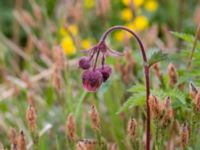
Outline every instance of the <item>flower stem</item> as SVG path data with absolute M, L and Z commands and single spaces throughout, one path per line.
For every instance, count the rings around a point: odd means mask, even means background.
M 190 68 L 192 63 L 192 59 L 197 45 L 198 38 L 200 35 L 199 36 L 200 30 L 200 23 L 199 26 L 198 25 L 196 33 L 192 48 L 192 51 L 189 58 L 186 70 L 188 71 Z
M 148 99 L 149 99 L 150 92 L 150 88 L 149 73 L 149 66 L 147 60 L 146 53 L 142 42 L 135 32 L 134 32 L 128 28 L 123 26 L 114 26 L 110 28 L 103 34 L 103 35 L 101 39 L 100 43 L 104 43 L 108 34 L 115 30 L 124 30 L 128 32 L 134 36 L 134 37 L 137 41 L 140 47 L 141 52 L 143 60 L 144 70 L 146 86 L 146 114 L 147 112 L 146 119 L 146 150 L 150 150 L 150 108 Z

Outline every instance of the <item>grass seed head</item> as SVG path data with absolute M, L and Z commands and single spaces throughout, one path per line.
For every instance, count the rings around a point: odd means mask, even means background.
M 110 144 L 109 149 L 110 150 L 118 150 L 118 146 L 115 142 L 114 144 Z
M 154 119 L 159 119 L 159 120 L 163 117 L 164 111 L 164 106 L 162 102 L 157 99 L 159 98 L 155 97 L 157 96 L 151 95 L 149 97 L 149 103 L 151 111 L 153 115 Z
M 81 141 L 77 143 L 76 146 L 76 150 L 87 150 L 87 148 L 84 143 L 84 142 Z
M 70 140 L 75 140 L 76 138 L 76 125 L 75 118 L 73 114 L 74 113 L 70 113 L 68 116 L 66 124 L 66 129 L 67 135 Z
M 200 92 L 198 92 L 195 98 L 195 111 L 200 112 Z
M 26 143 L 24 133 L 22 130 L 18 136 L 17 141 L 17 150 L 26 150 Z
M 164 114 L 162 121 L 163 126 L 166 127 L 172 122 L 173 118 L 173 110 L 171 106 L 171 101 L 170 97 L 166 97 L 164 101 L 165 102 L 164 107 L 165 107 L 164 110 L 165 113 Z
M 100 130 L 100 119 L 99 114 L 95 106 L 93 105 L 92 105 L 89 113 L 91 122 L 91 125 L 94 130 Z
M 131 118 L 128 123 L 127 131 L 130 138 L 133 139 L 136 137 L 136 133 L 137 123 L 135 119 L 133 118 Z
M 189 92 L 192 99 L 195 101 L 196 96 L 198 92 L 198 91 L 195 85 L 191 82 L 190 83 L 189 88 Z
M 176 69 L 174 65 L 170 63 L 168 66 L 167 71 L 169 78 L 169 85 L 172 87 L 174 87 L 176 84 L 178 80 L 178 74 Z
M 188 145 L 189 141 L 189 129 L 187 124 L 185 123 L 184 123 L 181 128 L 179 139 L 180 140 L 180 144 L 182 147 L 186 147 Z
M 16 129 L 12 128 L 9 133 L 9 135 L 11 146 L 11 150 L 16 150 L 17 148 L 17 134 Z
M 153 71 L 155 75 L 156 75 L 159 80 L 163 79 L 162 78 L 162 73 L 160 68 L 160 64 L 158 63 L 157 63 L 153 65 Z
M 35 131 L 36 127 L 36 121 L 37 117 L 35 108 L 31 105 L 30 105 L 27 110 L 26 115 L 26 117 L 28 124 L 29 127 L 32 132 Z

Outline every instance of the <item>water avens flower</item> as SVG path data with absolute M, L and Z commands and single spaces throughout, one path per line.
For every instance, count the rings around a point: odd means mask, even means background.
M 112 72 L 112 68 L 109 66 L 103 66 L 105 67 L 98 68 L 96 69 L 100 72 L 101 72 L 103 78 L 103 82 L 106 82 L 107 80 L 110 76 Z
M 147 60 L 146 54 L 143 43 L 142 42 L 135 32 L 128 28 L 123 26 L 113 26 L 106 31 L 101 38 L 101 39 L 98 44 L 87 50 L 88 56 L 87 56 L 92 63 L 91 67 L 86 70 L 82 73 L 82 80 L 83 86 L 86 90 L 90 92 L 94 92 L 101 86 L 102 82 L 106 82 L 107 80 L 110 76 L 112 72 L 112 70 L 110 66 L 106 64 L 106 59 L 108 55 L 113 56 L 123 56 L 123 53 L 120 53 L 108 47 L 106 43 L 106 39 L 109 34 L 110 33 L 115 30 L 122 30 L 127 32 L 134 37 L 139 45 L 143 61 L 143 65 L 145 77 L 146 91 L 146 109 L 147 113 L 146 117 L 146 150 L 150 150 L 150 111 L 149 100 L 150 90 L 149 71 L 150 67 Z M 142 26 L 139 26 L 139 23 L 137 24 L 139 29 L 146 27 L 148 23 L 147 24 L 146 19 L 147 18 L 141 17 L 136 20 L 143 21 L 145 20 L 145 23 L 142 24 Z M 97 62 L 99 62 L 99 57 L 101 61 L 101 66 L 97 66 Z
M 83 71 L 82 78 L 83 87 L 87 90 L 91 92 L 95 92 L 101 85 L 103 81 L 103 77 L 100 71 L 96 70 L 95 71 L 91 70 L 86 70 L 84 73 Z
M 79 67 L 82 69 L 89 69 L 91 65 L 90 63 L 90 59 L 87 57 L 82 57 L 81 59 L 80 57 L 79 63 Z

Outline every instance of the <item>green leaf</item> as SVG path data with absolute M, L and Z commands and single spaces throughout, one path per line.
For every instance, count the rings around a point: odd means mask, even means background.
M 118 114 L 124 111 L 128 111 L 127 110 L 132 108 L 136 106 L 141 106 L 145 104 L 145 95 L 146 97 L 145 90 L 145 86 L 141 84 L 137 84 L 137 85 L 132 86 L 128 91 L 132 93 L 133 93 L 133 94 L 120 108 L 117 112 L 117 114 Z
M 136 106 L 141 106 L 145 104 L 145 92 L 141 92 L 141 93 L 136 94 L 128 99 L 123 105 L 121 108 L 120 106 L 120 108 L 117 112 L 116 114 L 118 114 L 124 111 L 128 111 L 127 110 L 132 108 Z
M 168 58 L 168 55 L 167 54 L 162 52 L 163 51 L 157 51 L 153 53 L 150 57 L 149 62 L 148 63 L 150 68 L 153 64 L 154 64 L 160 61 L 162 61 Z
M 194 36 L 190 34 L 182 33 L 175 32 L 171 32 L 172 34 L 181 39 L 187 42 L 192 43 L 193 43 L 194 39 Z

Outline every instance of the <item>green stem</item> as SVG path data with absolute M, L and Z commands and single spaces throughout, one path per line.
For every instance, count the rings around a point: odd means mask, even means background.
M 33 132 L 32 130 L 31 135 L 32 137 L 34 150 L 39 150 L 39 137 L 37 132 Z

